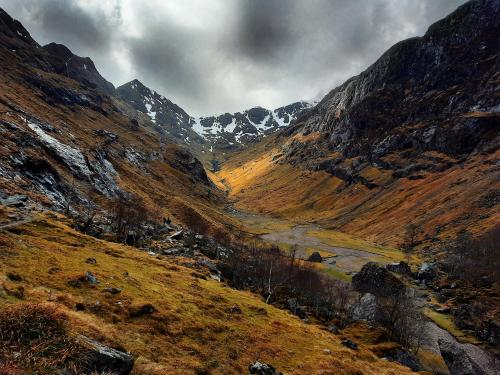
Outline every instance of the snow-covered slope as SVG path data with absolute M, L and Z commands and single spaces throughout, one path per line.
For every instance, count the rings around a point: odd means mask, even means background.
M 280 128 L 287 126 L 301 114 L 305 110 L 313 106 L 309 103 L 305 102 L 297 102 L 273 110 L 269 110 L 261 107 L 255 107 L 244 111 L 231 114 L 225 113 L 220 115 L 192 118 L 191 123 L 193 130 L 216 146 L 230 146 L 243 145 L 250 142 L 254 142 L 265 136 L 274 132 Z
M 308 102 L 297 102 L 272 110 L 256 107 L 240 112 L 194 118 L 190 116 L 180 107 L 160 94 L 150 89 L 136 79 L 117 88 L 118 96 L 138 111 L 144 113 L 154 124 L 179 140 L 191 146 L 198 145 L 202 150 L 209 151 L 216 149 L 223 149 L 240 147 L 250 143 L 255 142 L 283 127 L 287 126 L 308 108 L 313 106 Z

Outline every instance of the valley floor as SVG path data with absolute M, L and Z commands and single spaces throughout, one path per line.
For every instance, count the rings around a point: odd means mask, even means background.
M 237 219 L 241 221 L 241 225 L 258 239 L 286 250 L 296 247 L 297 253 L 300 258 L 307 259 L 313 252 L 318 252 L 324 260 L 318 265 L 324 272 L 339 279 L 349 281 L 351 274 L 359 271 L 363 265 L 371 261 L 386 264 L 403 260 L 403 254 L 397 249 L 381 246 L 354 236 L 338 231 L 325 229 L 317 224 L 304 222 L 300 223 L 264 215 L 255 214 L 232 209 L 231 214 Z

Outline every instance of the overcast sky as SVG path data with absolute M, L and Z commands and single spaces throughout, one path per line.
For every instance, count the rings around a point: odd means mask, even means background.
M 41 45 L 52 41 L 64 44 L 78 55 L 91 57 L 103 76 L 117 86 L 136 78 L 181 106 L 192 116 L 224 112 L 233 112 L 258 105 L 273 108 L 299 100 L 319 98 L 351 76 L 359 73 L 376 60 L 386 49 L 399 40 L 423 34 L 429 25 L 454 10 L 463 0 L 0 0 L 0 6 L 21 22 Z

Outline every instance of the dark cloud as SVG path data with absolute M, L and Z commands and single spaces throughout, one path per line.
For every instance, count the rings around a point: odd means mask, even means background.
M 41 44 L 53 41 L 65 44 L 77 54 L 91 56 L 102 74 L 117 86 L 136 77 L 183 107 L 193 115 L 244 109 L 256 105 L 274 107 L 302 99 L 309 99 L 327 92 L 351 76 L 360 72 L 372 63 L 388 48 L 397 41 L 424 33 L 431 24 L 455 9 L 465 0 L 285 0 L 145 0 L 0 0 L 0 6 L 20 20 Z

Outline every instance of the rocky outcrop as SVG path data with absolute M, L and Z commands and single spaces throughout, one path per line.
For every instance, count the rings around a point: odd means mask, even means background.
M 451 374 L 456 375 L 481 375 L 485 373 L 481 369 L 467 353 L 458 343 L 446 340 L 440 339 L 438 342 L 440 351 L 443 358 L 450 371 Z
M 442 170 L 450 167 L 450 160 L 443 159 L 422 163 L 419 157 L 427 151 L 437 151 L 457 160 L 475 150 L 492 150 L 498 145 L 500 116 L 500 109 L 496 95 L 498 88 L 496 75 L 500 68 L 498 56 L 500 49 L 500 26 L 497 20 L 500 16 L 500 3 L 495 0 L 474 0 L 468 2 L 447 17 L 431 26 L 423 37 L 411 38 L 393 46 L 365 71 L 331 91 L 318 105 L 308 112 L 290 129 L 281 134 L 286 136 L 318 132 L 318 136 L 310 142 L 284 142 L 283 151 L 287 161 L 292 163 L 325 170 L 348 182 L 359 180 L 359 172 L 368 165 L 395 171 L 394 178 L 418 178 L 417 170 Z M 357 157 L 356 165 L 349 167 L 349 174 L 343 161 Z M 387 157 L 395 154 L 407 160 L 399 164 L 394 156 L 389 163 Z M 318 161 L 318 149 L 326 156 Z M 411 170 L 402 170 L 412 164 L 416 166 Z
M 361 293 L 369 293 L 378 297 L 388 297 L 397 295 L 405 290 L 404 284 L 396 277 L 389 272 L 385 267 L 373 262 L 369 262 L 362 267 L 361 271 L 354 275 L 352 279 L 352 285 L 355 290 Z
M 348 314 L 349 318 L 355 321 L 363 320 L 371 322 L 377 320 L 377 316 L 378 308 L 377 301 L 375 295 L 369 293 L 365 293 L 357 302 L 352 304 L 348 310 Z
M 117 375 L 128 375 L 132 371 L 134 363 L 134 359 L 130 354 L 111 348 L 84 336 L 79 336 L 78 340 L 86 352 L 87 353 L 85 367 L 86 373 L 93 373 L 97 372 L 101 373 L 108 372 Z

